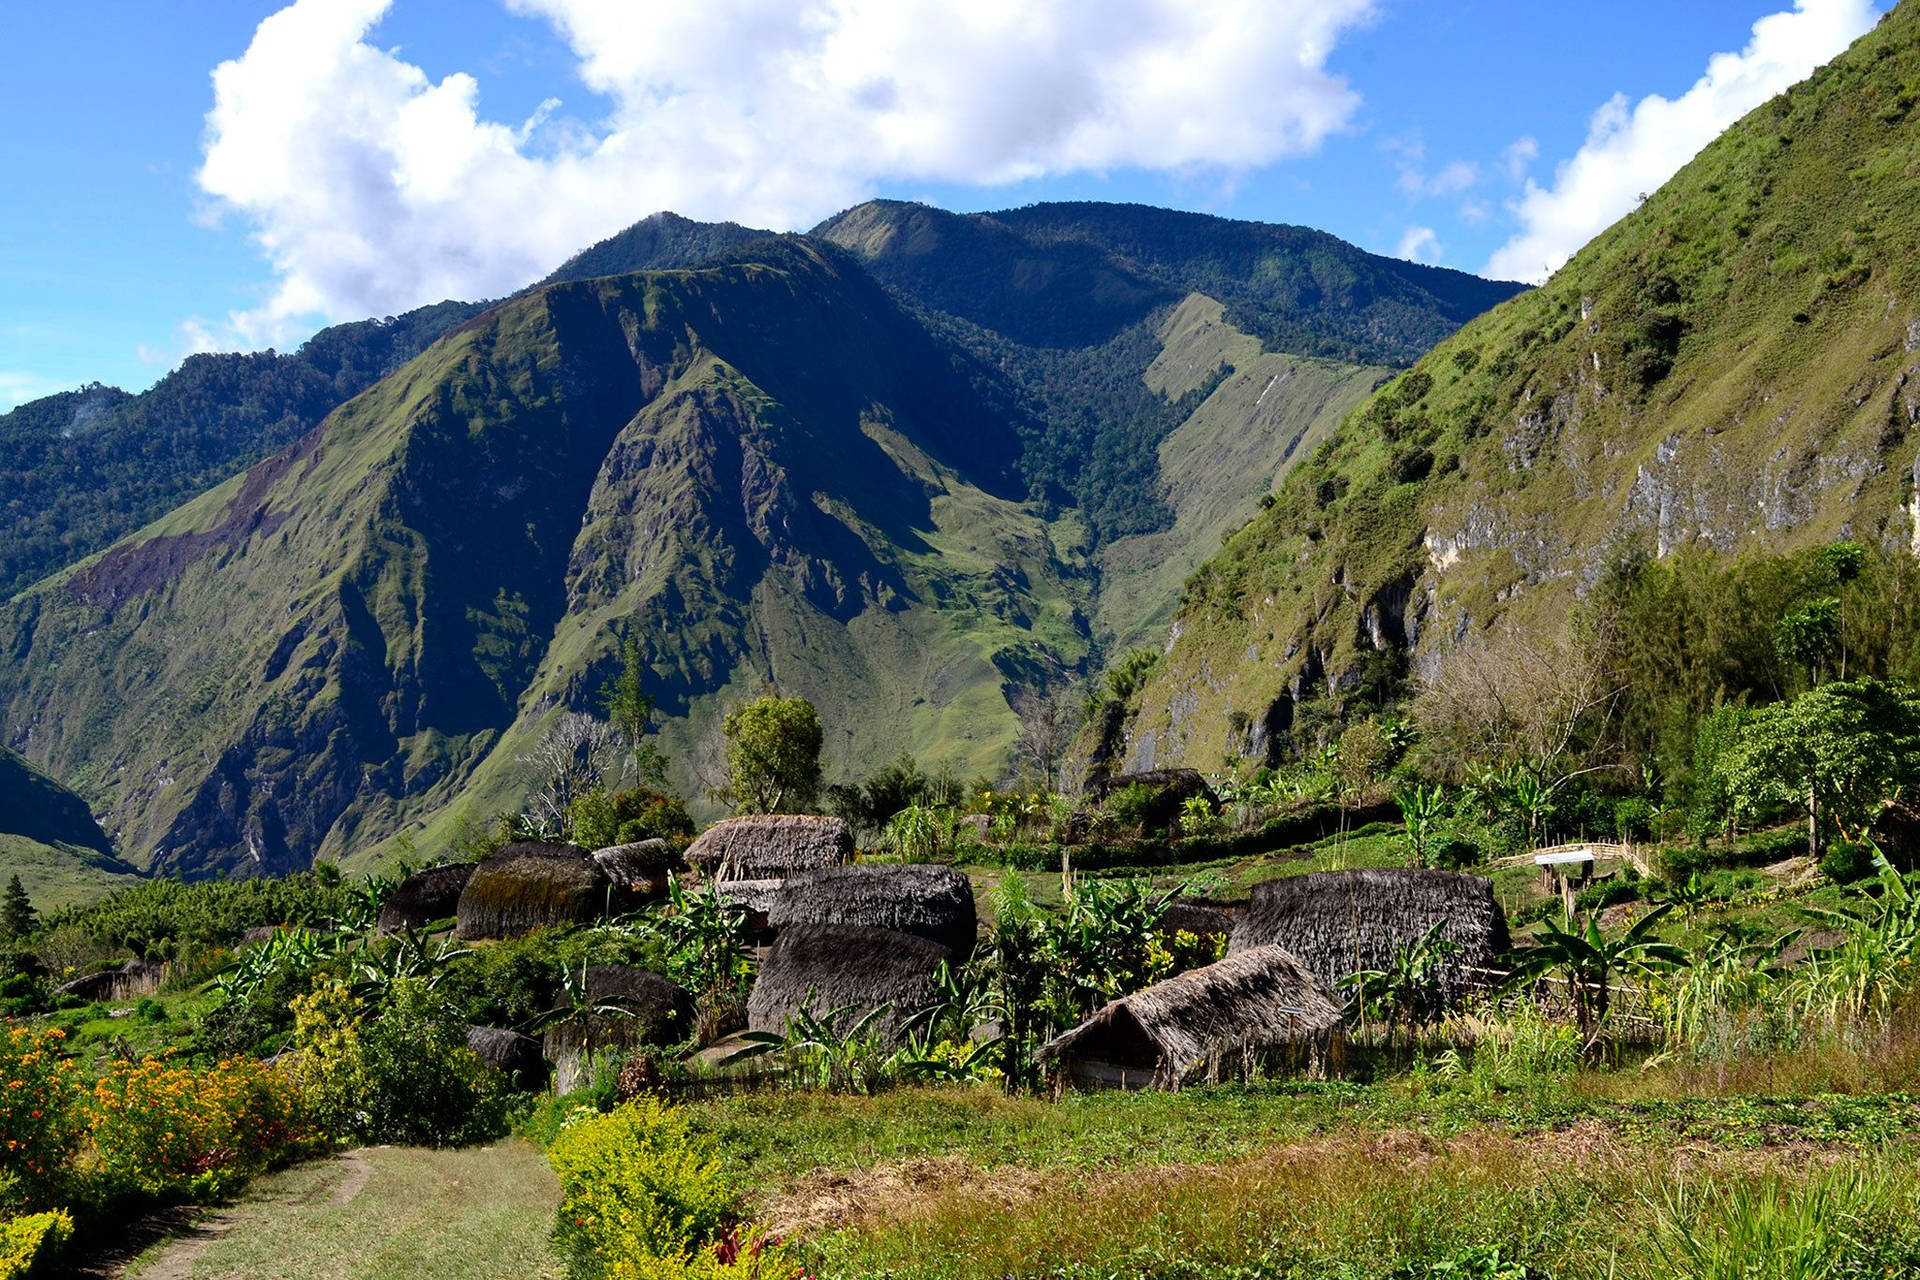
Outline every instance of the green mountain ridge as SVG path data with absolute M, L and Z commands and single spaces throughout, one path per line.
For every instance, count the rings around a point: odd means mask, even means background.
M 1550 630 L 1610 564 L 1687 547 L 1783 550 L 1844 537 L 1920 552 L 1920 474 L 1912 430 L 1920 415 L 1920 137 L 1920 4 L 1906 0 L 1840 59 L 1744 119 L 1541 287 L 1468 323 L 1362 407 L 1282 484 L 1277 500 L 1189 580 L 1165 652 L 1114 754 L 1130 766 L 1184 762 L 1214 769 L 1229 759 L 1272 756 L 1432 668 L 1456 642 L 1496 627 Z
M 1058 688 L 1166 618 L 1172 586 L 1387 369 L 1269 351 L 1229 321 L 1225 304 L 1157 279 L 1137 288 L 1081 245 L 1019 251 L 998 287 L 1021 292 L 1039 276 L 1069 281 L 1048 293 L 1078 348 L 1027 344 L 918 299 L 892 279 L 885 246 L 840 247 L 829 237 L 750 237 L 699 269 L 621 275 L 622 254 L 704 241 L 700 225 L 659 218 L 575 261 L 584 277 L 530 290 L 467 320 L 282 452 L 0 607 L 0 735 L 89 797 L 126 854 L 152 872 L 193 876 L 284 872 L 318 857 L 377 862 L 400 836 L 426 847 L 526 794 L 528 753 L 558 710 L 591 707 L 623 635 L 640 641 L 678 788 L 696 798 L 714 781 L 719 713 L 727 702 L 772 686 L 813 698 L 830 728 L 829 769 L 844 776 L 905 750 L 972 775 L 1003 770 L 1019 727 L 1014 701 Z M 954 274 L 995 257 L 955 253 Z M 918 206 L 891 206 L 875 218 L 918 217 Z

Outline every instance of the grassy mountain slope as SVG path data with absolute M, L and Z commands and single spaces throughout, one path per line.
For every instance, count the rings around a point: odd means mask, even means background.
M 52 908 L 96 897 L 129 881 L 138 873 L 114 856 L 112 845 L 83 801 L 15 753 L 0 746 L 0 881 L 17 874 L 37 907 Z
M 1347 420 L 1331 441 L 1290 475 L 1278 500 L 1189 581 L 1167 658 L 1146 691 L 1126 749 L 1133 762 L 1184 760 L 1212 768 L 1231 755 L 1263 752 L 1301 718 L 1317 724 L 1346 700 L 1393 682 L 1409 649 L 1417 669 L 1458 638 L 1503 620 L 1549 627 L 1612 560 L 1635 553 L 1664 554 L 1681 545 L 1785 548 L 1844 536 L 1920 550 L 1913 429 L 1920 410 L 1920 5 L 1907 0 L 1842 58 L 1736 125 L 1633 213 L 1588 246 L 1547 284 L 1468 324 Z
M 1124 263 L 1056 226 L 1033 242 L 995 222 L 904 205 L 871 205 L 837 220 L 838 234 L 778 238 L 659 216 L 594 249 L 561 272 L 585 277 L 532 290 L 464 323 L 276 456 L 0 608 L 0 737 L 75 783 L 144 867 L 184 875 L 281 872 L 320 856 L 376 858 L 401 832 L 423 844 L 525 797 L 528 754 L 557 710 L 592 708 L 624 634 L 641 642 L 678 788 L 697 798 L 717 779 L 719 710 L 767 686 L 810 696 L 829 725 L 829 773 L 861 774 L 902 749 L 973 775 L 1003 768 L 1019 726 L 1010 704 L 1080 674 L 1163 623 L 1175 585 L 1385 370 L 1267 349 L 1217 301 L 1186 289 L 1207 254 Z M 702 253 L 745 240 L 700 270 L 618 274 L 647 256 Z M 1242 226 L 1180 215 L 1176 225 L 1210 233 Z M 1303 307 L 1297 279 L 1268 298 Z M 1446 328 L 1442 301 L 1429 296 L 1425 322 Z
M 1251 515 L 1288 469 L 1327 438 L 1341 419 L 1393 371 L 1265 351 L 1258 340 L 1228 324 L 1219 301 L 1193 293 L 1165 318 L 1157 333 L 1164 347 L 1142 377 L 1148 389 L 1175 402 L 1202 388 L 1208 392 L 1191 414 L 1158 444 L 1157 469 L 1173 519 L 1166 529 L 1119 539 L 1100 549 L 1101 586 L 1094 628 L 1117 651 L 1157 642 L 1164 634 L 1185 578 Z
M 195 355 L 145 393 L 133 396 L 112 387 L 92 386 L 22 405 L 0 419 L 0 599 L 102 548 L 301 437 L 336 407 L 409 361 L 454 327 L 485 310 L 485 303 L 444 302 L 394 317 L 335 325 L 316 334 L 293 353 Z M 703 224 L 659 213 L 568 261 L 543 283 L 693 266 L 769 234 L 730 224 Z
M 983 705 L 999 671 L 1039 679 L 1084 657 L 1082 625 L 1043 525 L 1018 505 L 1012 412 L 857 270 L 792 241 L 770 245 L 761 262 L 554 286 L 508 303 L 463 327 L 281 454 L 0 611 L 0 637 L 15 659 L 0 674 L 0 732 L 78 781 L 154 869 L 187 874 L 278 870 L 354 850 L 465 792 L 476 770 L 480 798 L 524 786 L 516 760 L 555 705 L 590 705 L 622 628 L 640 638 L 668 714 L 771 679 L 816 698 L 869 749 L 965 742 L 958 764 L 1005 749 L 1012 713 Z

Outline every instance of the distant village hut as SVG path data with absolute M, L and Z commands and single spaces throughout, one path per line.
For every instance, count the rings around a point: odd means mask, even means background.
M 776 880 L 851 863 L 855 849 L 852 834 L 846 821 L 833 817 L 793 815 L 754 815 L 722 820 L 703 833 L 686 851 L 687 863 L 716 880 Z
M 1261 1055 L 1284 1054 L 1307 1070 L 1322 1071 L 1336 1060 L 1342 1019 L 1340 1000 L 1319 977 L 1283 948 L 1268 945 L 1243 950 L 1216 963 L 1175 976 L 1104 1006 L 1084 1023 L 1054 1039 L 1042 1051 L 1043 1060 L 1056 1063 L 1064 1079 L 1085 1087 L 1175 1088 L 1197 1076 L 1210 1083 L 1244 1069 Z
M 508 845 L 476 866 L 457 902 L 457 933 L 463 939 L 508 938 L 540 928 L 585 923 L 632 908 L 634 895 L 613 883 L 586 852 L 574 846 L 526 842 Z
M 389 934 L 420 928 L 456 916 L 460 898 L 477 865 L 472 863 L 453 863 L 417 871 L 403 880 L 388 897 L 382 907 L 378 921 L 379 932 Z
M 474 1026 L 469 1028 L 467 1038 L 468 1048 L 488 1069 L 501 1073 L 521 1089 L 533 1089 L 543 1086 L 547 1074 L 546 1063 L 540 1040 L 512 1029 Z
M 781 930 L 755 981 L 747 1006 L 750 1029 L 778 1033 L 804 1008 L 817 1017 L 842 1008 L 849 1011 L 834 1020 L 834 1030 L 842 1034 L 872 1011 L 885 1008 L 873 1028 L 884 1041 L 899 1041 L 910 1018 L 939 1002 L 938 965 L 952 960 L 952 951 L 936 942 L 909 934 L 850 925 L 798 924 Z
M 665 891 L 669 875 L 685 866 L 684 858 L 667 840 L 657 838 L 603 848 L 592 853 L 591 858 L 613 884 L 639 896 L 653 896 Z
M 553 1062 L 556 1092 L 569 1093 L 581 1084 L 590 1055 L 598 1049 L 674 1044 L 686 1038 L 694 1026 L 695 1000 L 685 988 L 652 971 L 624 965 L 589 966 L 585 976 L 585 993 L 589 1001 L 607 1010 L 550 1025 L 543 1039 L 544 1055 Z
M 1191 933 L 1200 938 L 1230 939 L 1233 930 L 1236 912 L 1245 908 L 1245 902 L 1222 902 L 1204 898 L 1177 897 L 1168 903 L 1161 920 L 1161 931 L 1169 936 L 1184 932 Z
M 914 935 L 941 945 L 960 958 L 972 953 L 977 933 L 976 909 L 971 883 L 963 872 L 947 866 L 874 864 L 830 868 L 789 878 L 774 899 L 768 917 L 773 930 L 804 924 L 852 925 Z
M 1435 994 L 1442 1003 L 1453 1003 L 1467 990 L 1483 984 L 1510 945 L 1506 918 L 1487 879 L 1453 872 L 1409 869 L 1370 869 L 1313 873 L 1256 884 L 1246 910 L 1237 918 L 1229 952 L 1236 953 L 1267 945 L 1283 946 L 1333 989 L 1358 972 L 1389 968 L 1398 949 L 1415 943 L 1438 924 L 1438 936 L 1455 947 L 1434 970 Z
M 1094 778 L 1087 784 L 1084 803 L 1068 826 L 1077 838 L 1083 837 L 1094 821 L 1097 811 L 1115 796 L 1134 787 L 1149 793 L 1138 816 L 1143 830 L 1176 833 L 1187 803 L 1194 798 L 1204 799 L 1210 810 L 1218 810 L 1218 798 L 1202 774 L 1194 770 L 1174 768 L 1108 775 Z

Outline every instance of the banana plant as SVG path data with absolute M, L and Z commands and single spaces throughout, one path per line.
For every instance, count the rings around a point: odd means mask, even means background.
M 428 991 L 437 986 L 447 968 L 453 961 L 473 953 L 470 948 L 457 947 L 448 938 L 433 939 L 423 930 L 409 929 L 396 937 L 390 946 L 363 946 L 356 954 L 354 962 L 355 981 L 351 988 L 357 998 L 376 999 L 384 996 L 398 982 L 409 980 L 419 981 Z
M 835 1026 L 853 1015 L 857 1006 L 845 1005 L 819 1013 L 812 1011 L 819 991 L 813 987 L 798 1012 L 788 1017 L 782 1033 L 749 1032 L 742 1035 L 743 1047 L 722 1060 L 723 1067 L 771 1055 L 781 1058 L 789 1075 L 810 1086 L 830 1090 L 845 1086 L 869 1090 L 883 1072 L 879 1056 L 878 1023 L 894 1010 L 891 1002 L 875 1008 L 853 1022 L 843 1034 Z
M 1411 1046 L 1419 1026 L 1435 1003 L 1435 974 L 1447 957 L 1459 949 L 1457 944 L 1440 936 L 1448 921 L 1437 921 L 1418 940 L 1397 946 L 1386 969 L 1364 970 L 1353 975 L 1341 983 L 1352 991 L 1362 1012 L 1372 1007 L 1385 1010 L 1390 1030 L 1397 1025 L 1404 1029 L 1407 1044 Z
M 1515 966 L 1506 986 L 1509 990 L 1530 986 L 1550 974 L 1561 974 L 1568 986 L 1576 1023 L 1586 1051 L 1591 1053 L 1597 1046 L 1610 1010 L 1613 979 L 1626 975 L 1648 976 L 1665 968 L 1686 965 L 1689 956 L 1682 948 L 1659 940 L 1654 931 L 1673 907 L 1666 903 L 1645 914 L 1618 937 L 1608 938 L 1600 929 L 1598 912 L 1589 912 L 1583 924 L 1570 921 L 1571 929 L 1550 920 L 1543 922 L 1543 932 L 1535 945 L 1515 954 Z

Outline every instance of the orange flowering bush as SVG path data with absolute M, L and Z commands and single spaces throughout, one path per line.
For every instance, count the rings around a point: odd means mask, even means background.
M 65 1033 L 58 1030 L 39 1031 L 19 1026 L 0 1027 L 0 1209 L 48 1207 L 68 1177 L 85 1128 L 85 1086 L 77 1065 L 60 1055 Z
M 314 1141 L 294 1085 L 286 1074 L 261 1064 L 233 1060 L 203 1071 L 158 1058 L 116 1065 L 94 1086 L 92 1138 L 99 1175 L 110 1185 L 155 1196 L 183 1195 L 198 1199 L 215 1198 Z

